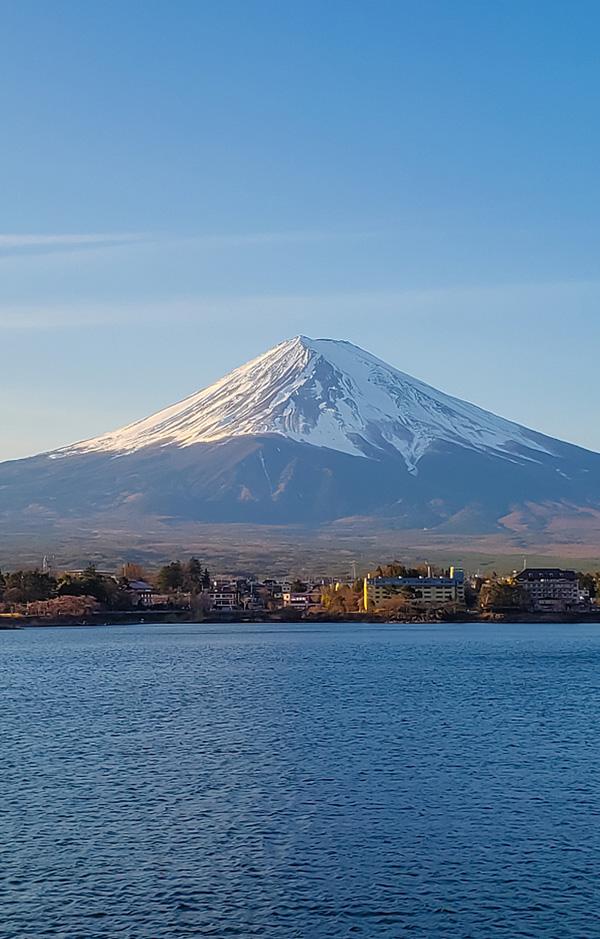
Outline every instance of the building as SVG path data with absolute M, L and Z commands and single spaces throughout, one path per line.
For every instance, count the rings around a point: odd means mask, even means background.
M 211 610 L 220 611 L 234 611 L 240 609 L 239 600 L 236 594 L 223 590 L 209 590 L 208 595 Z
M 141 580 L 129 580 L 127 588 L 132 598 L 137 606 L 143 606 L 147 607 L 153 605 L 153 589 L 151 585 L 145 581 Z
M 284 608 L 290 608 L 302 611 L 307 610 L 309 605 L 309 595 L 304 592 L 298 592 L 284 591 L 282 594 L 282 602 Z
M 563 612 L 577 606 L 580 601 L 580 594 L 579 585 L 575 571 L 550 568 L 526 568 L 515 576 L 515 583 L 523 589 L 529 600 L 532 611 Z
M 282 592 L 282 603 L 284 608 L 292 608 L 301 611 L 305 611 L 313 607 L 320 605 L 322 598 L 322 588 L 308 585 L 304 592 L 295 592 L 289 589 Z
M 211 610 L 229 611 L 233 611 L 240 608 L 240 594 L 237 581 L 232 579 L 222 579 L 221 578 L 213 580 L 208 594 Z
M 465 602 L 464 572 L 451 567 L 449 577 L 383 577 L 367 575 L 364 581 L 364 607 L 367 611 L 379 608 L 384 601 L 403 594 L 408 605 L 416 607 L 438 607 L 450 604 L 463 606 Z
M 225 590 L 209 590 L 208 597 L 211 610 L 220 611 L 233 611 L 239 609 L 239 604 L 237 595 Z

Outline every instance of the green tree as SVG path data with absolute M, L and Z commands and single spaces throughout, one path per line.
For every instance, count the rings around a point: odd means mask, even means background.
M 97 572 L 95 566 L 90 564 L 81 574 L 65 574 L 59 580 L 57 590 L 58 596 L 83 596 L 92 597 L 100 603 L 107 606 L 118 606 L 120 586 L 112 577 L 107 577 Z
M 167 593 L 174 592 L 183 588 L 184 580 L 184 571 L 181 562 L 177 561 L 173 561 L 161 568 L 158 573 L 156 581 L 158 587 L 162 592 Z
M 492 612 L 501 612 L 507 610 L 527 610 L 530 605 L 529 599 L 525 590 L 517 584 L 492 581 L 483 585 L 480 595 L 480 608 Z
M 307 589 L 306 584 L 297 578 L 290 583 L 290 591 L 293 593 L 305 593 Z
M 594 599 L 597 595 L 597 574 L 578 572 L 577 577 L 581 589 L 585 589 L 589 590 L 590 597 Z
M 405 565 L 396 560 L 391 563 L 385 566 L 384 570 L 385 572 L 384 576 L 389 577 L 406 577 L 408 574 L 408 570 Z
M 203 575 L 202 566 L 200 562 L 196 557 L 192 557 L 184 568 L 184 588 L 193 594 L 197 594 L 203 591 Z
M 10 592 L 10 602 L 23 603 L 48 599 L 54 595 L 56 590 L 56 582 L 51 575 L 38 569 L 32 570 L 21 570 L 5 575 L 3 593 Z
M 422 564 L 412 568 L 405 565 L 397 560 L 383 566 L 379 564 L 375 571 L 376 576 L 383 577 L 413 577 L 426 576 L 428 571 L 427 565 Z

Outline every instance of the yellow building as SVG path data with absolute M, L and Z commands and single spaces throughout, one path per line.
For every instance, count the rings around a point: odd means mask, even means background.
M 437 607 L 449 604 L 464 605 L 465 600 L 464 577 L 463 571 L 451 568 L 449 577 L 383 577 L 367 575 L 364 581 L 364 596 L 363 600 L 365 610 L 377 610 L 384 601 L 404 593 L 409 605 Z

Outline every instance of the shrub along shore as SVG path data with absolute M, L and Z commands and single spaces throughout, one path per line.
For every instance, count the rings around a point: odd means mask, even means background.
M 61 627 L 163 625 L 199 624 L 203 625 L 288 624 L 368 624 L 413 625 L 439 623 L 455 624 L 530 623 L 550 624 L 557 623 L 572 624 L 584 622 L 600 623 L 600 609 L 593 609 L 587 612 L 567 613 L 536 613 L 528 612 L 482 613 L 478 611 L 431 611 L 417 614 L 355 613 L 341 613 L 317 612 L 300 615 L 293 611 L 263 612 L 212 612 L 199 617 L 189 610 L 147 611 L 114 611 L 93 613 L 83 618 L 65 615 L 56 617 L 0 614 L 0 629 L 17 629 L 29 627 Z

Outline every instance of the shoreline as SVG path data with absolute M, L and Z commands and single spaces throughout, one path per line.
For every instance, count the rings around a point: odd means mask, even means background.
M 0 630 L 13 630 L 31 627 L 98 626 L 180 625 L 191 624 L 205 625 L 298 624 L 348 624 L 357 623 L 377 625 L 474 624 L 553 624 L 600 623 L 600 608 L 588 611 L 561 613 L 535 613 L 518 611 L 498 613 L 482 613 L 478 611 L 463 611 L 455 613 L 436 613 L 407 616 L 361 613 L 329 614 L 325 612 L 305 615 L 287 615 L 279 611 L 272 613 L 216 612 L 199 616 L 188 610 L 148 611 L 142 615 L 139 611 L 106 612 L 96 613 L 82 619 L 68 616 L 58 617 L 22 616 L 11 614 L 0 614 Z

